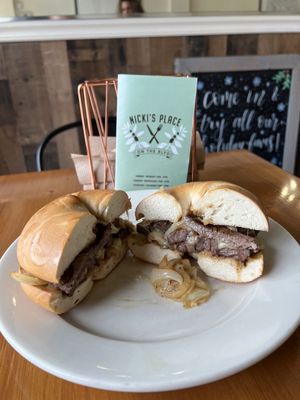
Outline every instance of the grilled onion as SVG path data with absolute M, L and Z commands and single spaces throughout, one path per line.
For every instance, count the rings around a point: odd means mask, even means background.
M 171 269 L 165 268 L 153 268 L 151 275 L 151 280 L 155 282 L 156 281 L 163 279 L 168 279 L 173 280 L 181 284 L 183 283 L 183 277 L 177 272 Z
M 183 303 L 184 308 L 191 308 L 199 305 L 208 300 L 210 294 L 207 285 L 198 277 L 197 268 L 191 265 L 189 260 L 185 259 L 177 259 L 169 261 L 165 256 L 158 267 L 153 269 L 151 275 L 151 281 L 156 291 L 161 297 L 165 297 Z
M 152 241 L 156 242 L 162 247 L 164 247 L 167 243 L 166 239 L 164 238 L 164 234 L 162 232 L 155 230 L 150 232 L 147 238 L 149 242 L 153 242 Z
M 11 277 L 16 280 L 22 283 L 25 283 L 34 286 L 43 286 L 48 284 L 49 283 L 39 278 L 25 272 L 20 272 L 22 271 L 18 272 L 15 272 L 10 274 Z

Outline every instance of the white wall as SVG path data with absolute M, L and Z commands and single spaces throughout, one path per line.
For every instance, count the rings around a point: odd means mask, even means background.
M 190 0 L 190 11 L 193 12 L 226 11 L 259 11 L 259 0 L 201 0 Z
M 279 12 L 300 12 L 300 0 L 262 0 L 262 11 Z
M 189 12 L 190 10 L 190 0 L 170 0 L 170 11 L 175 13 L 178 12 Z
M 169 12 L 170 10 L 170 8 L 171 0 L 142 0 L 142 5 L 145 12 L 150 13 L 158 13 Z
M 7 17 L 14 16 L 15 14 L 13 4 L 13 0 L 0 0 L 0 17 Z
M 77 0 L 79 14 L 109 14 L 118 13 L 118 7 L 119 1 L 117 0 Z
M 20 16 L 27 15 L 37 16 L 58 15 L 74 15 L 75 13 L 74 0 L 53 0 L 49 1 L 42 0 L 44 1 L 38 0 L 15 0 L 16 15 Z M 6 0 L 0 0 L 1 2 Z
M 190 10 L 190 0 L 142 0 L 142 4 L 145 12 L 148 13 L 156 13 L 175 12 L 173 13 L 180 12 L 189 12 Z
M 153 13 L 160 12 L 208 12 L 213 11 L 217 12 L 228 11 L 259 11 L 259 0 L 142 0 L 142 2 L 145 12 Z
M 144 10 L 149 13 L 180 12 L 219 12 L 226 11 L 230 12 L 247 11 L 259 11 L 259 0 L 142 0 Z M 16 15 L 32 15 L 36 16 L 43 15 L 73 15 L 75 12 L 74 0 L 0 0 L 0 17 L 14 16 L 16 7 Z M 118 12 L 118 0 L 77 0 L 78 8 L 80 14 L 110 14 Z M 285 11 L 296 12 L 300 12 L 300 0 L 262 0 L 262 7 L 264 11 L 273 11 L 281 12 Z

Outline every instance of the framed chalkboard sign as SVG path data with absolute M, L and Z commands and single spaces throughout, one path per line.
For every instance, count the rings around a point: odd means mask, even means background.
M 206 152 L 212 152 L 239 149 L 247 149 L 292 173 L 294 172 L 299 126 L 300 98 L 300 55 L 278 55 L 272 56 L 211 57 L 191 58 L 181 58 L 175 60 L 175 72 L 191 75 L 198 78 L 197 91 L 197 128 L 200 133 Z

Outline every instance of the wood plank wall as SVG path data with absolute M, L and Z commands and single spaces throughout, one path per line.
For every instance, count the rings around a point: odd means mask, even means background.
M 185 57 L 266 54 L 300 53 L 300 34 L 258 34 L 252 35 L 208 36 L 188 37 L 144 38 L 88 40 L 0 44 L 0 174 L 17 173 L 35 169 L 35 154 L 37 146 L 45 135 L 54 128 L 79 118 L 77 94 L 77 85 L 86 79 L 115 76 L 119 73 L 172 74 L 174 57 Z M 50 148 L 48 159 L 51 168 L 71 166 L 69 152 L 79 151 L 79 144 L 77 136 L 67 134 Z M 297 175 L 300 176 L 300 155 L 298 150 Z

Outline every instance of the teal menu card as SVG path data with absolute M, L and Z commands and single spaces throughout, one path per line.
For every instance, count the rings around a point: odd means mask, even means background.
M 118 79 L 117 122 L 116 161 L 116 189 L 131 190 L 149 189 L 172 186 L 186 182 L 189 162 L 196 93 L 197 79 L 188 77 L 128 75 L 120 74 Z

